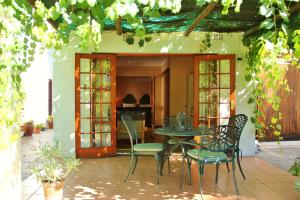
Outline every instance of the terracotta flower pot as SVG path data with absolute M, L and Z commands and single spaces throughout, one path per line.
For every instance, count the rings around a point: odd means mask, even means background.
M 53 183 L 43 182 L 43 187 L 45 200 L 62 200 L 63 198 L 63 190 L 64 182 L 63 180 L 58 182 Z
M 33 132 L 39 134 L 41 130 L 42 129 L 38 127 L 34 127 L 34 128 Z
M 53 120 L 49 120 L 48 118 L 47 123 L 47 128 L 49 129 L 53 129 Z
M 29 122 L 25 123 L 23 128 L 24 132 L 24 136 L 32 136 L 34 128 L 34 127 L 33 123 Z

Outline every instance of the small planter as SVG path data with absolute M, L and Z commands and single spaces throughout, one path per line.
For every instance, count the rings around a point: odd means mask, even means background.
M 33 133 L 39 134 L 41 130 L 42 129 L 38 127 L 34 127 Z
M 63 198 L 63 194 L 64 180 L 53 183 L 43 182 L 43 187 L 45 200 L 62 200 Z
M 24 135 L 25 136 L 32 136 L 34 128 L 33 122 L 27 122 L 23 125 Z
M 53 117 L 51 116 L 49 116 L 47 120 L 47 128 L 49 129 L 53 129 Z

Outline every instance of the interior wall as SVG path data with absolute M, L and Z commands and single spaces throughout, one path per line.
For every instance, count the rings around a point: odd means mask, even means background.
M 116 74 L 117 72 L 117 76 L 121 76 L 136 77 L 140 77 L 153 76 L 157 75 L 161 73 L 161 67 L 143 67 L 139 66 L 135 67 L 135 66 L 130 67 L 126 67 L 122 66 L 123 67 L 117 67 Z
M 62 47 L 61 51 L 55 52 L 54 58 L 53 71 L 53 112 L 55 125 L 54 130 L 56 139 L 63 142 L 66 150 L 74 152 L 75 148 L 75 94 L 75 79 L 74 74 L 75 58 L 74 60 L 75 53 L 84 52 L 73 47 L 78 43 L 78 39 L 74 37 L 70 41 L 71 45 Z M 182 32 L 155 34 L 151 35 L 152 39 L 150 43 L 145 43 L 145 46 L 139 48 L 138 44 L 130 45 L 123 41 L 123 37 L 118 35 L 113 32 L 104 32 L 103 34 L 100 53 L 162 53 L 176 54 L 191 53 L 200 54 L 200 50 L 199 45 L 205 37 L 205 32 L 192 32 L 188 37 L 184 37 Z M 242 45 L 243 33 L 224 33 L 222 39 L 224 40 L 212 40 L 212 46 L 201 53 L 236 54 L 236 58 L 240 58 L 236 63 L 236 90 L 237 98 L 236 113 L 245 113 L 250 119 L 253 115 L 253 110 L 256 105 L 249 105 L 248 100 L 255 83 L 245 81 L 246 68 L 248 67 L 246 55 L 248 48 Z M 240 145 L 244 155 L 255 155 L 255 126 L 249 121 L 245 127 L 242 135 Z M 87 52 L 90 53 L 95 52 L 95 48 L 91 47 Z M 171 97 L 172 102 L 175 97 Z
M 163 88 L 162 81 L 162 75 L 157 75 L 159 76 L 155 76 L 155 110 L 155 114 L 154 118 L 155 126 L 162 126 L 163 116 L 163 93 L 162 86 Z
M 186 109 L 187 103 L 187 85 L 188 75 L 193 72 L 194 65 L 192 56 L 189 56 L 185 57 L 171 57 L 170 60 L 170 111 L 170 115 L 175 115 L 179 112 L 186 112 L 187 108 Z
M 117 76 L 116 83 L 116 95 L 117 101 L 116 103 L 117 107 L 121 107 L 123 100 L 123 99 L 126 95 L 130 93 L 131 94 L 136 98 L 137 102 L 139 105 L 139 101 L 144 94 L 149 94 L 147 95 L 151 96 L 151 78 L 149 77 L 123 77 Z

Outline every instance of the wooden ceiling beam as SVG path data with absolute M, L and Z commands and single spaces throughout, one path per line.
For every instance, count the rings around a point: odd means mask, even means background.
M 261 21 L 260 23 L 256 25 L 244 32 L 244 37 L 246 37 L 262 29 L 261 25 Z M 296 12 L 300 11 L 300 2 L 298 2 L 298 3 L 289 9 L 289 13 L 292 14 Z M 276 22 L 282 19 L 283 18 L 279 15 L 276 15 L 275 18 L 275 22 Z
M 118 35 L 122 35 L 122 17 L 120 16 L 118 16 L 116 23 L 116 31 Z
M 207 7 L 200 13 L 194 21 L 188 28 L 183 35 L 187 37 L 194 29 L 199 23 L 201 20 L 208 16 L 211 12 L 216 6 L 218 2 L 219 1 L 211 1 Z

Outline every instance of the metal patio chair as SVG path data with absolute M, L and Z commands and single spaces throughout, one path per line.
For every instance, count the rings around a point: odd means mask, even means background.
M 188 169 L 189 183 L 191 183 L 191 176 L 190 169 L 191 161 L 194 161 L 198 163 L 199 183 L 199 187 L 201 198 L 203 198 L 202 183 L 202 176 L 204 173 L 204 164 L 216 164 L 216 173 L 215 182 L 217 185 L 218 179 L 219 164 L 223 163 L 232 162 L 232 171 L 234 183 L 237 194 L 239 194 L 235 173 L 235 151 L 237 143 L 236 138 L 237 133 L 239 129 L 234 126 L 222 125 L 214 128 L 214 132 L 209 135 L 209 140 L 205 140 L 205 136 L 203 132 L 201 138 L 201 145 L 180 140 L 181 145 L 184 146 L 188 145 L 195 146 L 200 148 L 190 149 L 186 152 L 182 152 L 186 155 L 188 165 Z M 181 181 L 183 174 L 183 166 L 185 161 L 183 158 L 181 168 Z M 232 157 L 230 159 L 225 152 L 231 152 Z M 201 148 L 204 142 L 206 147 L 205 149 Z M 180 187 L 182 184 L 180 181 Z M 184 149 L 184 147 L 181 148 Z
M 231 126 L 236 126 L 238 129 L 237 136 L 236 134 L 236 139 L 237 143 L 235 151 L 236 156 L 239 169 L 244 179 L 246 179 L 241 166 L 240 159 L 240 151 L 242 157 L 242 152 L 239 146 L 240 144 L 240 140 L 243 129 L 246 124 L 248 120 L 248 117 L 246 115 L 242 114 L 238 114 L 230 117 L 229 120 L 228 125 Z M 226 163 L 227 165 L 227 170 L 229 171 L 228 163 Z
M 162 165 L 162 161 L 164 154 L 164 145 L 161 143 L 143 143 L 139 144 L 138 141 L 138 136 L 131 116 L 127 115 L 121 115 L 122 122 L 123 122 L 129 134 L 131 146 L 130 157 L 131 155 L 131 160 L 129 170 L 127 175 L 124 180 L 124 182 L 126 182 L 130 174 L 133 174 L 135 170 L 138 160 L 138 156 L 147 155 L 153 155 L 157 162 L 157 184 L 159 184 L 159 177 L 161 173 L 162 169 L 161 170 Z

